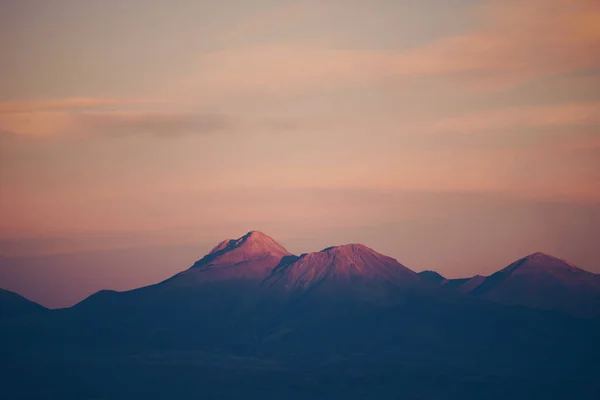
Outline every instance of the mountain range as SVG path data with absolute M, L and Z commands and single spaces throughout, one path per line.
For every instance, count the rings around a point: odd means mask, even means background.
M 86 383 L 71 398 L 102 396 L 101 390 L 109 390 L 105 397 L 140 395 L 149 384 L 157 398 L 168 395 L 169 387 L 147 381 L 148 374 L 173 372 L 175 367 L 197 369 L 205 375 L 188 379 L 179 395 L 187 397 L 202 389 L 193 382 L 212 383 L 215 397 L 224 398 L 232 386 L 248 388 L 247 397 L 261 397 L 267 387 L 291 397 L 290 386 L 314 392 L 306 398 L 341 396 L 340 383 L 351 373 L 358 374 L 359 390 L 338 398 L 351 398 L 367 388 L 369 396 L 384 397 L 410 393 L 423 395 L 415 398 L 439 398 L 449 384 L 461 399 L 488 397 L 505 394 L 521 399 L 528 392 L 517 389 L 537 390 L 548 395 L 575 393 L 581 398 L 594 398 L 600 388 L 592 376 L 599 371 L 596 360 L 600 353 L 600 276 L 583 270 L 563 260 L 541 253 L 530 254 L 491 275 L 449 280 L 434 271 L 415 272 L 395 260 L 361 244 L 346 244 L 296 256 L 263 232 L 252 231 L 239 238 L 222 241 L 190 268 L 154 285 L 124 292 L 102 290 L 68 309 L 48 310 L 11 292 L 0 291 L 0 356 L 16 367 L 11 375 L 12 393 L 30 390 L 24 383 L 24 372 L 31 368 L 50 382 L 61 381 L 76 369 Z M 128 387 L 119 379 L 103 388 L 97 368 L 124 371 L 136 370 L 140 381 Z M 70 396 L 49 383 L 39 386 L 63 399 Z M 422 387 L 435 382 L 439 391 L 430 392 Z M 279 376 L 286 385 L 273 384 L 272 375 Z M 254 375 L 255 381 L 247 382 L 246 374 Z M 398 378 L 398 373 L 412 378 Z
M 447 279 L 435 271 L 424 271 L 417 274 L 394 259 L 381 254 L 360 243 L 329 247 L 320 251 L 297 256 L 292 254 L 268 235 L 257 231 L 252 231 L 237 239 L 224 240 L 190 268 L 156 285 L 129 292 L 127 296 L 150 290 L 171 290 L 211 285 L 255 285 L 266 293 L 276 290 L 297 294 L 310 291 L 318 293 L 348 291 L 357 294 L 381 297 L 385 293 L 391 296 L 409 288 L 435 287 L 503 304 L 561 311 L 578 316 L 600 316 L 600 276 L 583 270 L 565 261 L 543 253 L 531 254 L 487 277 L 479 275 L 462 279 Z M 107 296 L 109 292 L 101 292 L 91 297 Z

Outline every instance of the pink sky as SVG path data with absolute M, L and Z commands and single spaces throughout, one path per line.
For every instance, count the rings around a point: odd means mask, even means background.
M 433 267 L 449 277 L 492 272 L 527 252 L 542 251 L 568 259 L 586 269 L 600 273 L 600 253 L 594 239 L 600 236 L 600 4 L 596 1 L 533 0 L 375 1 L 250 0 L 242 2 L 26 0 L 0 2 L 0 256 L 9 257 L 0 267 L 0 285 L 61 306 L 102 287 L 125 289 L 148 283 L 183 269 L 218 241 L 260 228 L 300 254 L 343 242 L 362 242 L 418 270 Z M 78 259 L 76 272 L 54 256 L 92 252 L 109 253 L 116 272 L 93 257 Z M 60 290 L 32 284 L 31 274 L 41 270 L 71 295 L 57 296 Z M 140 249 L 153 247 L 153 273 L 139 273 Z M 73 289 L 79 276 L 94 276 L 83 288 Z M 38 257 L 34 267 L 24 267 L 23 257 Z M 173 249 L 189 246 L 175 257 Z

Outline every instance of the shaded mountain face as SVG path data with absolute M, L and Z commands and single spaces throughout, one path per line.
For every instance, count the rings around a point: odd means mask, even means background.
M 24 316 L 35 315 L 49 310 L 40 305 L 27 299 L 26 298 L 8 290 L 0 289 L 0 321 Z
M 561 259 L 542 253 L 535 253 L 521 259 L 488 277 L 468 293 L 473 295 L 504 304 L 526 306 L 536 308 L 557 310 L 580 316 L 600 316 L 600 276 L 583 270 Z
M 420 278 L 421 277 L 422 282 L 428 282 L 434 285 L 438 285 L 443 283 L 447 279 L 440 274 L 434 271 L 430 270 L 426 270 L 419 273 Z
M 264 233 L 256 231 L 252 231 L 237 239 L 231 239 L 222 241 L 205 256 L 194 264 L 191 268 L 176 275 L 165 282 L 171 285 L 187 285 L 202 282 L 210 282 L 239 279 L 246 280 L 256 280 L 261 281 L 266 278 L 284 257 L 292 255 L 283 246 Z
M 422 283 L 427 284 L 433 287 L 437 287 L 453 291 L 464 294 L 468 293 L 475 289 L 479 284 L 485 280 L 484 276 L 479 275 L 469 278 L 447 279 L 435 271 L 427 270 L 419 273 Z
M 455 290 L 461 293 L 466 294 L 472 291 L 483 282 L 486 278 L 485 276 L 477 275 L 470 278 L 450 279 L 443 282 L 443 288 L 448 289 Z

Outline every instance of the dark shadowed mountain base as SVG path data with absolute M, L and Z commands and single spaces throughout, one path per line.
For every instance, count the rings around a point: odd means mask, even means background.
M 196 365 L 184 359 L 157 354 L 156 360 L 138 360 L 118 359 L 101 361 L 15 367 L 6 377 L 9 387 L 3 387 L 3 399 L 185 399 L 189 398 L 212 399 L 441 399 L 598 399 L 598 386 L 590 383 L 598 376 L 589 375 L 577 378 L 561 378 L 549 380 L 542 374 L 535 376 L 493 376 L 484 373 L 468 374 L 459 370 L 438 369 L 407 365 L 379 364 L 345 364 L 328 368 L 295 370 L 267 369 L 259 362 L 245 367 L 235 360 L 231 360 L 232 366 Z

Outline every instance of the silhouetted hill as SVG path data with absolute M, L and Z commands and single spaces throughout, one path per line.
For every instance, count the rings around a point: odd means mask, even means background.
M 35 315 L 47 311 L 47 309 L 40 305 L 27 299 L 26 298 L 8 290 L 0 289 L 0 320 L 5 320 L 25 316 Z
M 444 288 L 456 290 L 462 293 L 469 293 L 482 283 L 486 278 L 486 277 L 480 275 L 476 275 L 476 276 L 469 278 L 452 279 L 446 280 L 443 284 Z
M 429 282 L 436 285 L 441 284 L 447 279 L 440 274 L 434 271 L 430 270 L 426 270 L 426 271 L 419 272 L 419 276 L 421 277 L 423 281 Z

